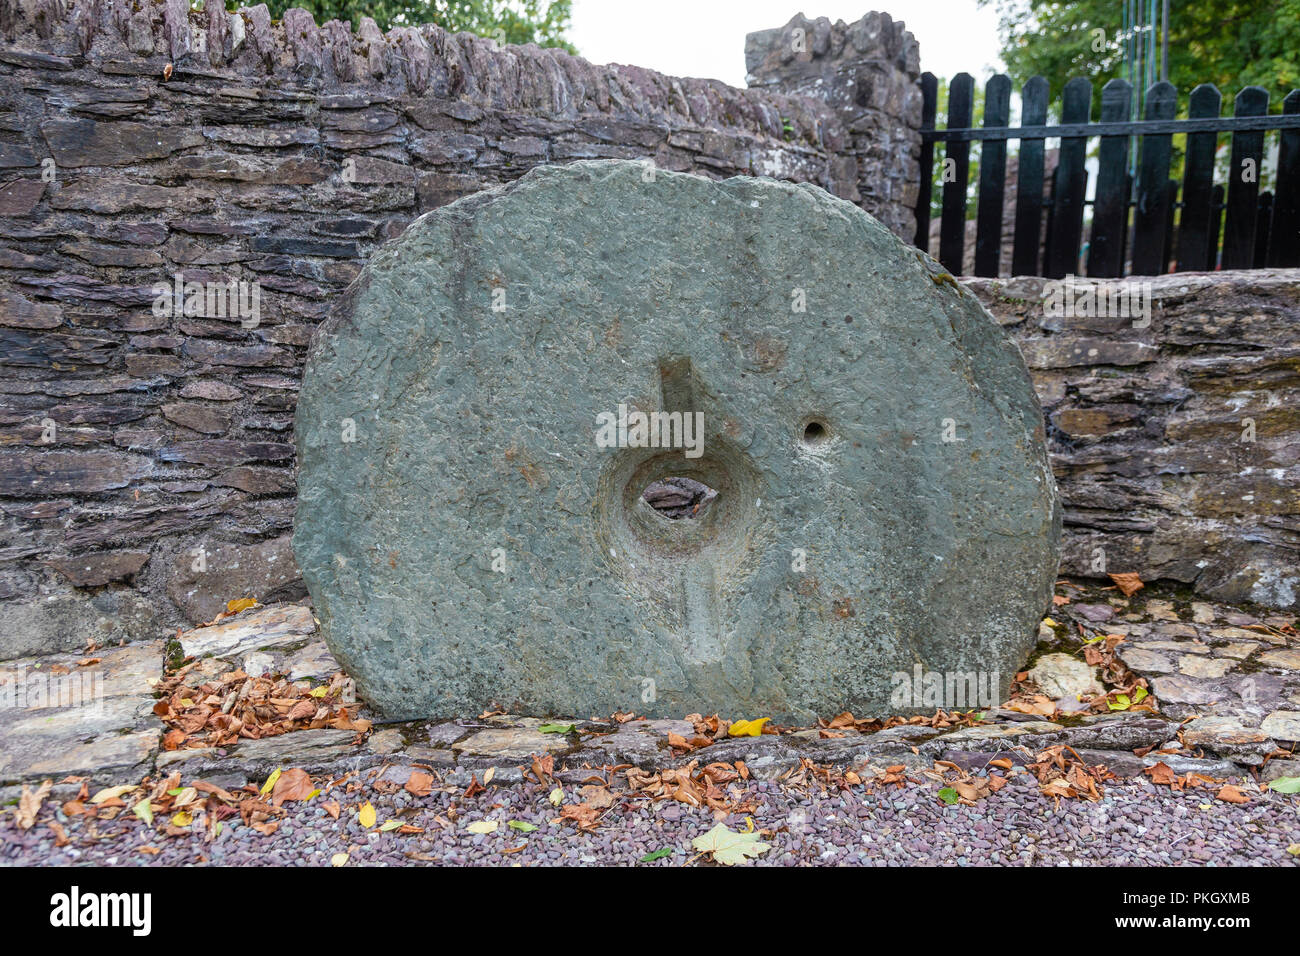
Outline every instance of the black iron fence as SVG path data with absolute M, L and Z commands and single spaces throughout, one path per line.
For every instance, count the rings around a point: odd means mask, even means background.
M 1090 276 L 1152 275 L 1175 271 L 1300 266 L 1300 89 L 1285 96 L 1282 114 L 1268 114 L 1269 92 L 1257 86 L 1243 88 L 1235 99 L 1233 117 L 1221 116 L 1221 94 L 1212 84 L 1201 84 L 1190 94 L 1187 119 L 1177 119 L 1177 90 L 1165 81 L 1147 89 L 1143 119 L 1132 121 L 1133 86 L 1121 79 L 1108 81 L 1101 92 L 1100 121 L 1092 122 L 1092 83 L 1077 77 L 1063 87 L 1058 125 L 1047 125 L 1048 83 L 1040 76 L 1026 82 L 1021 92 L 1021 126 L 1009 127 L 1011 83 L 1007 75 L 995 75 L 986 84 L 983 127 L 972 126 L 974 80 L 968 73 L 957 74 L 949 86 L 947 129 L 936 130 L 937 79 L 925 72 L 920 189 L 918 199 L 916 245 L 929 248 L 935 142 L 946 143 L 938 258 L 951 272 L 961 274 L 965 249 L 971 141 L 981 141 L 975 232 L 974 275 L 998 276 L 1004 241 L 1012 240 L 1011 274 L 1059 277 L 1084 271 Z M 1003 236 L 1008 139 L 1020 141 L 1012 237 Z M 1274 190 L 1260 193 L 1266 131 L 1281 131 Z M 1173 134 L 1187 134 L 1182 187 L 1170 178 Z M 1220 134 L 1231 135 L 1225 185 L 1213 182 Z M 1087 148 L 1091 137 L 1099 137 L 1094 198 L 1087 201 Z M 1060 138 L 1059 158 L 1048 189 L 1044 186 L 1045 140 Z M 1085 210 L 1091 205 L 1091 226 L 1085 241 Z

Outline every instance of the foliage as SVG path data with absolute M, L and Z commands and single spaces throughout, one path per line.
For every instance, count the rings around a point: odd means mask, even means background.
M 362 16 L 372 17 L 383 31 L 391 27 L 435 23 L 452 33 L 467 32 L 496 39 L 499 44 L 517 44 L 534 43 L 546 47 L 559 47 L 571 53 L 577 52 L 564 36 L 570 26 L 572 0 L 270 0 L 268 6 L 273 17 L 279 19 L 287 8 L 299 7 L 312 13 L 318 24 L 333 19 L 350 21 L 356 30 Z
M 1282 96 L 1300 85 L 1300 0 L 1220 0 L 1214 3 L 1173 4 L 1170 12 L 1169 79 L 1178 91 L 1182 105 L 1196 84 L 1215 83 L 1228 103 L 1244 85 L 1260 85 L 1269 91 L 1273 110 L 1280 111 Z M 1050 82 L 1052 102 L 1058 98 L 1065 83 L 1074 76 L 1092 78 L 1095 90 L 1111 78 L 1124 76 L 1121 39 L 1123 5 L 1112 0 L 1076 0 L 1067 4 L 1051 0 L 979 0 L 981 6 L 996 6 L 1000 17 L 1001 54 L 1017 89 L 1030 77 L 1041 74 Z M 1104 31 L 1100 50 L 1094 49 L 1095 30 Z

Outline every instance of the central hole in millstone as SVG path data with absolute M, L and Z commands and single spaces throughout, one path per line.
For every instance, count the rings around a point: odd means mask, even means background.
M 651 482 L 642 492 L 641 497 L 660 514 L 671 519 L 698 518 L 718 496 L 718 491 L 703 483 L 687 477 L 670 476 Z

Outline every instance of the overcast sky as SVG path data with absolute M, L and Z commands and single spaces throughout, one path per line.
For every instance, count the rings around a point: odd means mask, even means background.
M 882 9 L 903 22 L 919 41 L 922 68 L 945 78 L 965 70 L 980 80 L 1002 66 L 998 53 L 996 10 L 977 7 L 975 0 L 731 0 L 651 0 L 643 3 L 630 0 L 574 0 L 570 38 L 583 57 L 597 64 L 620 63 L 644 66 L 670 75 L 720 79 L 734 86 L 745 86 L 744 41 L 748 32 L 784 25 L 796 13 L 851 22 L 873 9 Z

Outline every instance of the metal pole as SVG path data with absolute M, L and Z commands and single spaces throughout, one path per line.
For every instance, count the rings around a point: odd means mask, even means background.
M 1170 0 L 1163 0 L 1161 23 L 1162 44 L 1161 57 L 1161 81 L 1168 81 L 1169 24 Z

